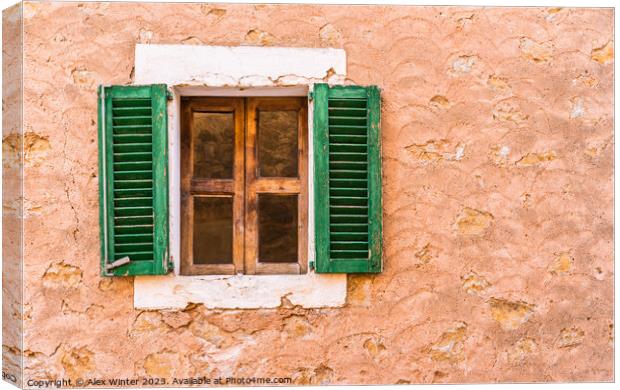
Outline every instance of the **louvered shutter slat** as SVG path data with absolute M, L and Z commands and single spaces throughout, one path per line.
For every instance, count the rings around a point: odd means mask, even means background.
M 99 130 L 100 146 L 100 188 L 102 255 L 102 275 L 154 275 L 165 274 L 168 269 L 167 151 L 166 85 L 152 85 L 148 86 L 113 86 L 100 88 Z M 127 258 L 129 262 L 114 267 L 114 263 Z
M 316 247 L 315 267 L 317 272 L 330 273 L 381 272 L 381 188 L 379 130 L 379 96 L 377 87 L 351 87 L 347 86 L 331 87 L 325 84 L 316 84 L 314 93 L 315 211 Z

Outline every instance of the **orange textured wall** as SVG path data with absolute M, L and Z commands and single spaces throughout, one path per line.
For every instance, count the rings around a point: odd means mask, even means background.
M 194 375 L 223 376 L 291 377 L 297 383 L 393 383 L 535 381 L 607 381 L 613 379 L 613 189 L 613 9 L 476 8 L 442 7 L 76 3 L 28 3 L 24 4 L 25 287 L 25 379 L 153 376 L 169 378 Z M 377 276 L 350 276 L 346 308 L 310 310 L 287 306 L 271 310 L 207 310 L 198 304 L 181 311 L 134 311 L 131 278 L 105 279 L 99 276 L 96 85 L 132 83 L 135 43 L 340 47 L 346 50 L 349 83 L 378 85 L 382 89 L 385 271 Z

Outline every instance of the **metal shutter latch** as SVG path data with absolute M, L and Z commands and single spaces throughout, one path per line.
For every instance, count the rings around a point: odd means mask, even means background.
M 123 257 L 114 261 L 114 262 L 106 264 L 106 271 L 110 271 L 111 270 L 119 267 L 126 264 L 130 263 L 130 259 L 128 256 L 124 256 L 126 257 Z

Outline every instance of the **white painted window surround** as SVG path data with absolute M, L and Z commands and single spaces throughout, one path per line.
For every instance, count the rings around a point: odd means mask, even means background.
M 134 278 L 134 307 L 142 309 L 181 309 L 192 303 L 204 304 L 208 308 L 246 309 L 251 308 L 274 308 L 280 306 L 285 298 L 294 305 L 309 308 L 344 306 L 346 295 L 346 274 L 317 274 L 311 271 L 303 275 L 224 275 L 184 276 L 179 274 L 180 256 L 180 96 L 305 96 L 315 83 L 343 84 L 346 74 L 346 53 L 343 49 L 316 48 L 253 47 L 249 46 L 230 47 L 214 46 L 137 44 L 135 52 L 135 84 L 166 83 L 173 97 L 168 106 L 170 229 L 170 254 L 175 268 L 172 274 L 165 276 L 140 276 Z M 312 106 L 310 101 L 308 130 L 309 160 L 308 261 L 314 260 L 314 238 L 312 132 Z

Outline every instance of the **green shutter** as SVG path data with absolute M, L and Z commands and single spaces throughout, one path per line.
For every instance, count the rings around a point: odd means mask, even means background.
M 168 253 L 168 229 L 167 104 L 166 85 L 150 85 L 146 86 L 112 86 L 99 88 L 99 187 L 100 191 L 101 273 L 105 276 L 148 275 L 163 275 L 169 270 Z
M 316 258 L 315 267 L 317 273 L 376 273 L 382 271 L 382 229 L 380 121 L 380 96 L 378 87 L 340 86 L 330 87 L 326 84 L 315 84 L 313 93 L 314 115 L 314 158 Z

